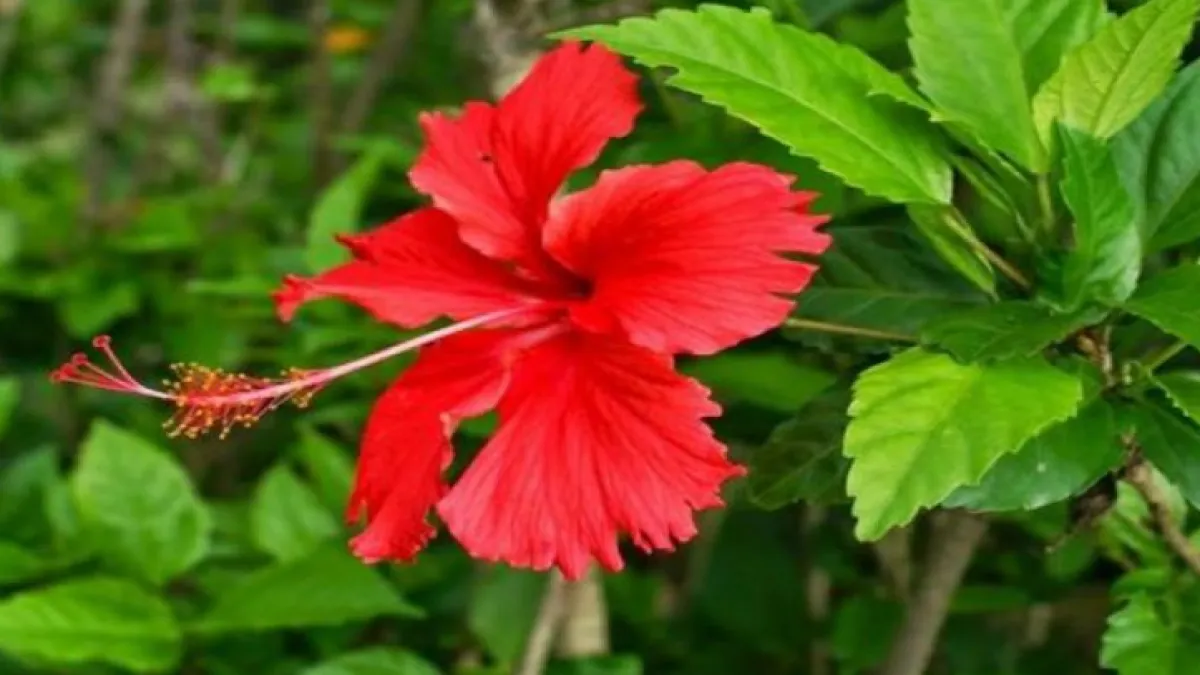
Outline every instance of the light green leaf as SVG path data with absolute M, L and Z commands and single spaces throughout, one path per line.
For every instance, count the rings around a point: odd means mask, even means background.
M 353 462 L 341 446 L 310 427 L 305 426 L 300 428 L 300 440 L 293 450 L 296 461 L 303 469 L 313 484 L 320 499 L 333 513 L 341 513 L 349 496 L 353 479 L 354 467 Z
M 265 474 L 257 488 L 251 507 L 250 517 L 252 536 L 259 549 L 282 561 L 300 558 L 339 533 L 341 528 L 310 488 L 299 479 L 286 465 L 278 464 Z
M 945 144 L 923 109 L 925 103 L 898 77 L 852 46 L 835 43 L 830 38 L 773 22 L 768 13 L 708 5 L 692 12 L 666 8 L 653 17 L 629 18 L 614 26 L 592 26 L 563 32 L 566 37 L 597 41 L 646 65 L 669 67 L 678 71 L 667 82 L 744 119 L 803 156 L 813 157 L 825 170 L 868 193 L 901 203 L 946 203 L 950 202 L 951 175 Z
M 1112 304 L 1121 303 L 1134 292 L 1141 267 L 1141 246 L 1132 200 L 1123 185 L 1113 157 L 1104 142 L 1068 127 L 1059 127 L 1061 144 L 1064 149 L 1064 178 L 1061 186 L 1064 199 L 1075 219 L 1073 245 L 1064 262 L 1061 283 L 1065 306 L 1074 310 L 1089 300 Z
M 162 584 L 176 577 L 202 559 L 208 550 L 211 526 L 210 517 L 184 471 L 174 460 L 142 438 L 99 419 L 93 425 L 83 443 L 78 464 L 71 478 L 72 492 L 89 536 L 103 554 L 116 566 L 134 573 L 152 583 Z
M 1135 198 L 1143 239 L 1149 253 L 1191 241 L 1200 236 L 1200 62 L 1184 69 L 1164 94 L 1133 123 L 1114 139 L 1113 149 L 1126 183 Z
M 1200 347 L 1200 291 L 1200 266 L 1187 264 L 1169 270 L 1144 281 L 1125 305 L 1126 310 L 1150 322 L 1166 332 L 1187 342 L 1193 346 Z
M 783 350 L 765 351 L 732 351 L 689 363 L 681 367 L 682 371 L 696 378 L 712 389 L 719 400 L 726 403 L 743 401 L 771 410 L 788 414 L 794 413 L 834 382 L 834 376 L 827 371 L 798 361 Z
M 1166 394 L 1175 407 L 1193 421 L 1200 423 L 1200 371 L 1174 371 L 1155 376 L 1154 381 Z
M 834 391 L 820 397 L 808 405 L 794 418 L 775 429 L 764 445 L 750 454 L 748 483 L 751 499 L 762 508 L 776 509 L 801 500 L 818 503 L 842 502 L 846 496 L 843 487 L 848 464 L 841 451 L 847 418 L 846 414 L 849 398 L 844 391 Z
M 19 402 L 20 386 L 16 377 L 4 377 L 0 379 L 0 437 L 2 437 L 6 431 L 13 414 Z
M 302 671 L 301 675 L 439 675 L 438 669 L 427 661 L 410 652 L 398 649 L 383 647 L 377 647 L 344 654 Z
M 950 357 L 915 348 L 864 372 L 855 384 L 844 451 L 853 461 L 846 484 L 857 520 L 856 535 L 863 540 L 876 540 L 892 527 L 909 522 L 919 509 L 940 503 L 957 487 L 977 483 L 1001 456 L 1017 451 L 1025 442 L 1052 424 L 1076 413 L 1083 395 L 1082 381 L 1039 359 L 1022 359 L 992 364 L 960 364 Z
M 915 74 L 923 92 L 936 104 L 942 116 L 965 127 L 986 146 L 1004 153 L 1030 170 L 1045 165 L 1044 151 L 1034 127 L 1030 100 L 1035 90 L 1057 67 L 1066 49 L 1086 40 L 1099 27 L 1105 5 L 1099 0 L 908 0 L 910 45 L 915 63 Z M 971 60 L 961 57 L 972 53 Z
M 211 633 L 341 625 L 348 622 L 365 620 L 381 616 L 420 617 L 424 612 L 408 602 L 373 568 L 352 557 L 340 541 L 320 547 L 302 558 L 271 566 L 254 573 L 218 597 L 214 606 L 194 628 L 200 632 Z
M 977 305 L 986 300 L 984 296 L 972 288 L 934 256 L 906 223 L 904 226 L 878 225 L 830 228 L 835 244 L 822 256 L 820 272 L 798 300 L 797 314 L 805 318 L 915 336 L 933 318 L 954 314 Z
M 1195 506 L 1200 507 L 1200 429 L 1164 408 L 1150 403 L 1136 405 L 1131 414 L 1137 439 L 1146 457 L 1163 476 L 1176 486 L 1184 497 Z
M 467 618 L 467 624 L 472 633 L 495 659 L 505 664 L 514 664 L 522 653 L 530 631 L 534 623 L 547 579 L 546 575 L 526 570 L 497 566 L 487 568 L 473 591 Z
M 1133 121 L 1166 86 L 1178 62 L 1179 55 L 1190 36 L 1197 12 L 1198 0 L 1152 0 L 1102 27 L 1095 36 L 1068 54 L 1059 68 L 1034 96 L 1033 114 L 1041 139 L 1049 144 L 1054 120 L 1102 139 L 1107 139 Z
M 320 195 L 311 213 L 307 235 L 306 261 L 311 272 L 317 272 L 345 261 L 349 255 L 335 239 L 335 235 L 353 233 L 359 229 L 361 212 L 368 193 L 375 181 L 382 164 L 383 156 L 380 152 L 369 151 Z
M 961 360 L 974 361 L 1033 355 L 1084 327 L 1103 319 L 1105 311 L 1091 310 L 1067 314 L 1056 314 L 1044 307 L 1028 301 L 1011 300 L 969 309 L 932 320 L 922 333 L 922 342 L 945 349 Z
M 1200 618 L 1189 604 L 1194 603 L 1194 593 L 1189 596 L 1190 603 L 1174 597 L 1165 597 L 1157 600 L 1148 594 L 1140 594 L 1132 597 L 1127 604 L 1109 617 L 1107 629 L 1103 636 L 1100 661 L 1103 666 L 1117 670 L 1118 675 L 1191 675 L 1196 672 L 1196 665 L 1200 660 L 1200 644 L 1195 637 L 1200 631 Z
M 1053 425 L 1027 442 L 1015 453 L 1001 457 L 986 473 L 979 484 L 960 487 L 942 504 L 947 506 L 986 511 L 1029 511 L 1059 502 L 1083 491 L 1109 471 L 1120 465 L 1123 458 L 1115 410 L 1104 401 L 1098 400 L 1089 405 L 1077 416 Z
M 63 665 L 105 663 L 138 673 L 159 673 L 172 670 L 181 655 L 181 635 L 169 608 L 161 599 L 148 594 L 135 584 L 117 579 L 95 578 L 63 582 L 57 585 L 11 596 L 0 603 L 0 650 L 23 658 Z
M 995 296 L 995 273 L 990 262 L 966 242 L 962 235 L 952 229 L 957 226 L 950 215 L 952 207 L 924 205 L 913 205 L 908 208 L 908 214 L 919 231 L 940 257 L 972 284 L 989 295 Z

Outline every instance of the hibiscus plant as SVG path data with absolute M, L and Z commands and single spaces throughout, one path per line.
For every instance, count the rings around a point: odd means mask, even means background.
M 0 424 L 19 412 L 3 440 L 19 451 L 1 461 L 0 561 L 0 671 L 109 667 L 131 672 L 542 673 L 557 635 L 562 673 L 1032 673 L 1108 669 L 1123 675 L 1194 672 L 1200 629 L 1200 369 L 1200 65 L 1184 65 L 1200 0 L 942 0 L 730 3 L 664 7 L 604 23 L 579 20 L 605 5 L 581 4 L 563 27 L 529 17 L 544 2 L 437 3 L 399 2 L 369 58 L 372 31 L 330 23 L 337 3 L 313 2 L 305 132 L 312 160 L 257 130 L 295 92 L 234 58 L 233 42 L 273 50 L 266 26 L 218 12 L 225 33 L 191 36 L 191 2 L 175 0 L 167 18 L 168 49 L 160 128 L 181 112 L 192 121 L 176 158 L 170 130 L 147 132 L 152 154 L 119 186 L 108 174 L 128 160 L 108 148 L 146 3 L 121 2 L 85 128 L 86 166 L 78 176 L 48 139 L 0 149 L 0 292 L 48 312 L 57 339 L 12 339 L 14 376 L 0 380 Z M 491 97 L 421 78 L 439 65 L 421 59 L 407 85 L 454 88 L 455 102 L 413 95 L 382 119 L 364 136 L 370 109 L 414 22 L 470 18 L 491 55 Z M 1069 596 L 1098 585 L 1103 601 L 1083 639 L 1053 641 Z M 288 211 L 271 191 L 322 187 L 302 230 L 265 221 Z M 402 619 L 446 629 L 464 610 L 470 639 L 397 638 L 390 627 Z M 303 642 L 266 666 L 230 644 L 266 634 Z M 0 23 L 54 34 L 53 14 L 31 8 Z M 331 122 L 344 66 L 356 75 L 339 131 Z M 26 403 L 27 375 L 39 370 L 64 387 L 36 387 L 46 404 Z M 40 228 L 63 210 L 66 201 L 83 235 Z M 211 40 L 213 52 L 198 75 L 190 49 Z M 58 174 L 63 185 L 45 200 L 35 182 Z M 167 411 L 156 441 L 147 422 L 156 403 Z M 177 173 L 148 180 L 158 161 L 179 162 Z M 595 645 L 566 646 L 585 623 Z M 31 74 L 11 90 L 33 101 Z

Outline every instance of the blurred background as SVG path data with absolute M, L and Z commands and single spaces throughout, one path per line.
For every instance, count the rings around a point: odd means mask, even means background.
M 343 260 L 332 234 L 366 228 L 422 204 L 404 175 L 420 148 L 417 113 L 493 97 L 518 75 L 552 30 L 695 3 L 614 0 L 0 0 L 0 617 L 0 673 L 167 673 L 229 675 L 493 675 L 520 672 L 531 645 L 551 655 L 550 674 L 849 674 L 869 671 L 886 656 L 923 558 L 929 523 L 901 530 L 871 546 L 854 543 L 840 485 L 845 466 L 838 453 L 847 370 L 875 357 L 813 334 L 772 335 L 723 355 L 683 366 L 714 388 L 728 412 L 715 425 L 738 458 L 787 463 L 799 453 L 811 459 L 802 475 L 773 472 L 729 486 L 730 508 L 700 516 L 700 536 L 673 555 L 645 556 L 630 548 L 628 570 L 566 589 L 546 576 L 473 562 L 444 535 L 412 565 L 366 567 L 346 554 L 343 518 L 358 437 L 370 403 L 404 365 L 401 359 L 336 383 L 304 411 L 284 410 L 226 439 L 170 440 L 160 428 L 169 411 L 153 402 L 50 384 L 46 374 L 98 334 L 108 333 L 134 373 L 156 382 L 174 361 L 190 361 L 259 373 L 336 363 L 398 340 L 397 333 L 344 304 L 317 302 L 287 326 L 277 321 L 268 295 L 285 273 L 308 274 Z M 1029 514 L 997 517 L 957 596 L 935 660 L 935 672 L 968 675 L 1092 673 L 1119 560 L 1093 532 L 1067 537 L 1072 515 L 1062 505 Z M 641 71 L 646 109 L 635 132 L 571 181 L 582 187 L 603 167 L 687 157 L 709 164 L 752 159 L 797 174 L 842 228 L 859 223 L 904 226 L 904 213 L 857 195 L 739 122 L 663 85 L 664 74 Z M 890 0 L 746 0 L 788 21 L 857 45 L 897 71 L 908 67 L 903 3 Z M 830 253 L 829 272 L 892 283 L 846 245 Z M 482 417 L 460 433 L 463 463 L 489 434 L 492 421 Z M 565 618 L 549 622 L 545 598 L 556 599 Z

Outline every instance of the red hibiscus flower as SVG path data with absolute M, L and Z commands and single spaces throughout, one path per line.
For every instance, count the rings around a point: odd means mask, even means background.
M 430 113 L 421 119 L 428 144 L 409 176 L 434 203 L 362 235 L 342 238 L 355 260 L 310 279 L 289 278 L 275 297 L 284 320 L 306 301 L 331 295 L 360 305 L 382 321 L 413 328 L 445 315 L 459 322 L 333 369 L 291 372 L 278 380 L 235 375 L 196 366 L 178 368 L 178 380 L 164 392 L 135 381 L 115 359 L 105 337 L 96 342 L 114 363 L 111 373 L 79 357 L 56 372 L 56 378 L 175 402 L 174 432 L 190 435 L 252 421 L 287 400 L 303 404 L 328 381 L 419 346 L 419 357 L 378 400 L 367 423 L 348 516 L 367 524 L 351 545 L 363 560 L 408 560 L 420 550 L 435 531 L 427 518 L 434 509 L 454 537 L 475 557 L 539 569 L 557 566 L 569 578 L 579 578 L 593 559 L 612 571 L 623 567 L 617 539 L 624 532 L 642 549 L 669 549 L 694 535 L 693 511 L 722 504 L 718 494 L 724 480 L 741 474 L 703 420 L 721 412 L 703 386 L 673 370 L 674 354 L 711 354 L 779 325 L 794 305 L 786 296 L 805 288 L 815 267 L 782 256 L 787 252 L 820 254 L 829 240 L 815 228 L 825 220 L 806 211 L 815 195 L 790 190 L 792 179 L 766 167 L 738 162 L 710 171 L 686 160 L 603 172 L 592 188 L 556 199 L 569 173 L 593 161 L 608 140 L 629 133 L 640 107 L 634 78 L 608 50 L 567 43 L 541 58 L 524 81 L 498 104 L 469 103 L 458 117 Z M 460 420 L 497 409 L 498 431 L 452 488 L 443 476 L 452 459 L 451 436 Z

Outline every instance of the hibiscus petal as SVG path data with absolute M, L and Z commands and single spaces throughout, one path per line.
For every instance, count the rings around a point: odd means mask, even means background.
M 441 315 L 461 319 L 516 306 L 528 300 L 524 284 L 501 264 L 464 245 L 456 233 L 456 224 L 450 216 L 436 209 L 428 208 L 407 214 L 364 235 L 343 238 L 343 242 L 355 255 L 355 260 L 331 269 L 314 278 L 288 277 L 274 297 L 282 320 L 289 320 L 300 305 L 312 299 L 334 296 L 359 304 L 381 320 L 409 327 L 422 325 Z
M 826 218 L 805 212 L 815 195 L 790 190 L 792 178 L 762 166 L 743 163 L 730 164 L 710 172 L 691 162 L 679 161 L 657 166 L 636 166 L 603 173 L 594 187 L 566 198 L 559 204 L 544 232 L 545 247 L 564 266 L 592 282 L 591 299 L 572 308 L 573 319 L 584 329 L 600 332 L 618 332 L 637 344 L 666 353 L 712 353 L 777 326 L 788 314 L 794 303 L 778 294 L 798 292 L 808 284 L 816 267 L 779 256 L 780 252 L 821 253 L 831 243 L 828 236 L 815 230 Z
M 473 556 L 542 570 L 556 564 L 568 578 L 580 578 L 593 558 L 612 571 L 624 566 L 616 544 L 619 533 L 628 533 L 643 550 L 668 549 L 694 535 L 693 510 L 720 505 L 719 487 L 727 479 L 743 472 L 731 463 L 703 420 L 721 412 L 704 387 L 672 370 L 672 358 L 602 336 L 568 333 L 549 340 L 521 355 L 514 365 L 511 383 L 499 407 L 501 423 L 493 438 L 437 508 L 448 529 Z
M 540 58 L 525 78 L 495 108 L 481 103 L 468 104 L 457 120 L 434 112 L 421 119 L 428 144 L 409 174 L 414 185 L 459 221 L 463 239 L 481 252 L 496 258 L 535 265 L 542 256 L 539 231 L 550 200 L 570 172 L 593 162 L 608 140 L 629 133 L 639 109 L 635 76 L 624 68 L 618 56 L 597 45 L 587 48 L 569 41 Z
M 508 353 L 519 333 L 501 330 L 471 332 L 453 336 L 422 350 L 417 359 L 378 400 L 369 417 L 363 437 L 355 485 L 348 504 L 347 517 L 352 522 L 365 515 L 368 527 L 351 542 L 356 554 L 367 561 L 411 559 L 436 532 L 425 516 L 447 489 L 442 474 L 453 458 L 450 437 L 460 420 L 493 408 L 508 384 Z

